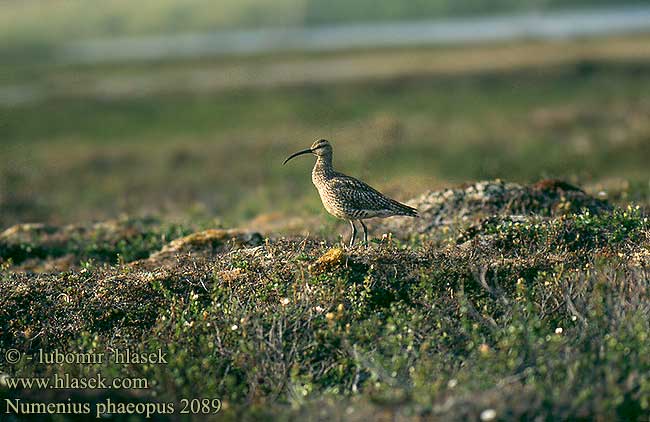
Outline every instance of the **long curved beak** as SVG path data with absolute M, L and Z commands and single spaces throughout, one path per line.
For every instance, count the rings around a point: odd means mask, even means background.
M 307 149 L 300 151 L 293 154 L 286 159 L 283 164 L 284 165 L 290 160 L 295 157 L 305 154 L 312 153 L 312 150 L 310 149 Z

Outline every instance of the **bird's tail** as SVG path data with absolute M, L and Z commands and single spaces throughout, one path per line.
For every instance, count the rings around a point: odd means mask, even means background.
M 394 204 L 396 209 L 399 213 L 401 215 L 413 217 L 419 217 L 418 210 L 415 208 L 401 203 L 394 200 Z

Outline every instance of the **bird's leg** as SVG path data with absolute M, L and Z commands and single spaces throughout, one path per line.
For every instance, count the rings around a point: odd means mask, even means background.
M 367 228 L 365 224 L 364 224 L 362 220 L 359 220 L 363 228 L 364 234 L 364 242 L 367 247 L 368 245 L 368 239 Z
M 353 220 L 349 220 L 352 228 L 351 238 L 350 241 L 350 245 L 348 246 L 352 247 L 354 245 L 354 241 L 356 236 L 357 230 L 353 222 Z

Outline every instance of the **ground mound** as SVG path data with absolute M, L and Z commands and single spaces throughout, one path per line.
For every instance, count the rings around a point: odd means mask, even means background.
M 484 181 L 445 190 L 428 192 L 407 202 L 411 206 L 416 207 L 420 215 L 419 220 L 402 217 L 387 219 L 377 224 L 376 230 L 382 232 L 391 232 L 396 236 L 405 238 L 413 235 L 429 233 L 443 227 L 453 227 L 478 223 L 481 219 L 492 216 L 530 215 L 550 217 L 580 212 L 586 210 L 595 215 L 613 209 L 606 202 L 589 195 L 579 188 L 560 180 L 546 179 L 532 185 L 526 186 L 499 180 Z

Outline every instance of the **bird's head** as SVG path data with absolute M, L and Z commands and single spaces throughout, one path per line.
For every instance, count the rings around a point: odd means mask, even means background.
M 319 157 L 331 157 L 332 153 L 332 147 L 328 141 L 324 139 L 320 139 L 313 143 L 309 149 L 302 150 L 295 153 L 290 156 L 285 160 L 283 164 L 286 164 L 288 161 L 297 156 L 310 153 L 315 155 Z

